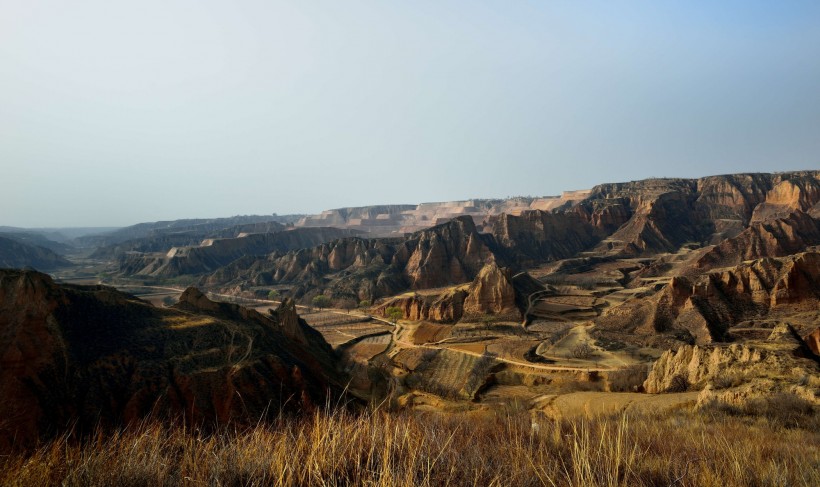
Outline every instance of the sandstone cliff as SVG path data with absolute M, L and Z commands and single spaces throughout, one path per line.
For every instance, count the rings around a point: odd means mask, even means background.
M 442 287 L 471 281 L 486 263 L 495 262 L 495 254 L 490 248 L 492 237 L 479 234 L 471 218 L 461 217 L 446 223 L 411 235 L 405 238 L 388 238 L 374 239 L 348 238 L 340 239 L 315 247 L 282 254 L 273 252 L 263 260 L 248 258 L 241 259 L 202 279 L 201 284 L 209 286 L 266 285 L 277 283 L 295 284 L 293 295 L 301 297 L 327 289 L 334 298 L 349 297 L 371 300 L 400 293 L 406 290 Z
M 232 305 L 213 303 L 193 288 L 185 292 L 177 309 L 161 309 L 107 287 L 55 285 L 48 276 L 31 271 L 0 271 L 0 397 L 0 447 L 8 447 L 12 437 L 18 446 L 58 432 L 73 424 L 83 431 L 98 425 L 117 425 L 147 416 L 179 416 L 192 423 L 257 420 L 267 414 L 276 414 L 282 410 L 297 411 L 323 404 L 329 394 L 338 394 L 340 382 L 330 346 L 286 305 L 273 318 Z
M 285 252 L 301 248 L 310 247 L 351 234 L 353 231 L 330 228 L 307 228 L 273 233 L 252 234 L 236 238 L 213 239 L 205 241 L 202 245 L 190 247 L 175 247 L 163 254 L 152 253 L 148 254 L 132 252 L 122 254 L 118 259 L 118 269 L 123 275 L 171 278 L 183 275 L 197 275 L 216 270 L 241 257 L 252 256 L 263 256 L 273 252 Z
M 808 211 L 820 201 L 820 181 L 816 175 L 802 175 L 781 180 L 768 191 L 765 201 L 756 207 L 752 217 L 752 221 L 761 221 L 772 218 L 778 218 L 795 211 Z
M 477 320 L 490 314 L 498 319 L 518 321 L 522 318 L 518 306 L 517 293 L 510 270 L 500 268 L 494 263 L 488 263 L 470 284 L 446 289 L 440 292 L 407 293 L 388 299 L 373 308 L 374 313 L 385 316 L 388 307 L 399 307 L 403 312 L 403 318 L 409 320 L 422 320 L 452 323 L 462 320 Z
M 682 341 L 703 344 L 726 339 L 731 327 L 745 320 L 772 318 L 801 312 L 807 324 L 816 318 L 820 307 L 820 252 L 806 252 L 786 257 L 761 259 L 722 270 L 708 273 L 693 279 L 677 276 L 659 292 L 650 298 L 637 299 L 606 311 L 596 322 L 600 329 L 647 336 L 666 334 Z
M 483 268 L 467 290 L 467 296 L 464 302 L 464 319 L 474 319 L 486 315 L 494 315 L 500 318 L 518 320 L 522 317 L 516 306 L 516 293 L 512 281 L 512 273 L 507 269 L 501 269 L 494 263 L 490 263 Z
M 812 246 L 820 245 L 820 221 L 799 210 L 781 219 L 774 219 L 753 223 L 737 236 L 725 240 L 703 255 L 695 264 L 697 270 L 706 270 L 717 267 L 737 265 L 744 261 L 768 257 L 780 257 L 800 252 Z
M 379 304 L 373 308 L 373 313 L 382 316 L 386 316 L 386 309 L 392 307 L 399 307 L 403 313 L 403 319 L 416 321 L 417 320 L 434 321 L 444 323 L 454 323 L 461 319 L 464 313 L 463 309 L 464 301 L 467 295 L 466 291 L 460 287 L 456 289 L 449 289 L 440 293 L 429 294 L 409 293 L 391 298 Z
M 655 362 L 644 384 L 645 391 L 649 393 L 678 392 L 685 390 L 702 390 L 697 403 L 704 405 L 713 400 L 737 406 L 759 397 L 785 392 L 796 395 L 820 406 L 820 364 L 810 353 L 793 328 L 784 322 L 772 329 L 768 339 L 721 346 L 683 346 L 675 351 L 667 351 Z
M 498 245 L 503 249 L 505 258 L 519 266 L 524 267 L 535 264 L 569 258 L 590 248 L 605 235 L 596 226 L 587 222 L 584 217 L 576 213 L 550 213 L 534 210 L 522 212 L 519 216 L 503 214 L 491 220 L 492 224 L 492 234 Z

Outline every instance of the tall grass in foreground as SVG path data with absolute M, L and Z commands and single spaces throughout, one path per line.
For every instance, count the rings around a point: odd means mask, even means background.
M 317 413 L 303 419 L 286 419 L 244 430 L 223 429 L 218 433 L 204 434 L 154 422 L 77 441 L 67 436 L 44 445 L 32 453 L 0 457 L 0 485 L 283 485 L 444 486 L 448 485 L 513 486 L 543 485 L 604 486 L 676 485 L 691 486 L 820 485 L 820 433 L 816 428 L 790 429 L 759 419 L 680 413 L 650 416 L 624 416 L 556 422 L 547 420 L 533 421 L 527 414 L 507 414 L 485 419 L 394 414 L 377 411 L 365 415 L 337 411 Z

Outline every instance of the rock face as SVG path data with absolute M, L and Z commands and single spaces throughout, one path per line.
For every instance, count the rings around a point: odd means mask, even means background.
M 492 237 L 479 234 L 471 218 L 461 217 L 444 224 L 414 234 L 405 238 L 388 238 L 374 239 L 348 238 L 340 239 L 315 247 L 282 254 L 272 253 L 264 260 L 250 258 L 240 259 L 201 280 L 201 284 L 208 286 L 265 285 L 286 283 L 295 285 L 295 295 L 299 297 L 327 290 L 335 298 L 373 299 L 397 294 L 406 290 L 442 287 L 471 281 L 486 263 L 495 262 L 495 254 L 491 249 Z
M 462 320 L 475 320 L 487 315 L 494 315 L 500 319 L 518 321 L 522 316 L 518 308 L 516 288 L 513 284 L 510 271 L 506 269 L 501 269 L 493 262 L 484 266 L 475 278 L 470 284 L 448 289 L 439 293 L 407 293 L 387 300 L 374 307 L 374 313 L 385 316 L 387 308 L 397 307 L 403 310 L 403 319 L 434 321 L 444 323 L 452 323 Z
M 125 275 L 162 277 L 169 278 L 185 275 L 197 275 L 213 271 L 228 264 L 241 257 L 252 256 L 262 256 L 275 252 L 285 252 L 301 248 L 310 247 L 351 234 L 351 231 L 332 228 L 307 228 L 273 233 L 251 234 L 237 238 L 211 239 L 204 241 L 202 245 L 191 247 L 174 247 L 165 254 L 145 254 L 131 252 L 119 255 L 118 264 L 120 272 Z
M 766 174 L 738 174 L 734 175 L 711 176 L 699 179 L 697 183 L 698 202 L 708 208 L 710 219 L 715 220 L 734 220 L 748 223 L 756 206 L 765 201 L 766 195 L 776 182 L 772 175 Z
M 421 289 L 439 287 L 443 285 L 466 282 L 474 278 L 486 263 L 495 262 L 495 256 L 477 231 L 472 219 L 468 217 L 459 217 L 446 224 L 418 233 L 416 238 L 411 241 L 412 251 L 406 264 L 404 272 L 410 282 L 411 289 Z
M 503 248 L 505 259 L 523 267 L 538 263 L 553 261 L 571 257 L 582 251 L 590 248 L 600 240 L 605 234 L 594 225 L 587 222 L 585 218 L 577 213 L 549 213 L 536 210 L 522 212 L 519 216 L 504 214 L 492 219 L 492 234 L 499 247 Z
M 434 321 L 444 323 L 454 323 L 461 319 L 464 313 L 463 309 L 464 301 L 467 295 L 463 289 L 453 289 L 440 294 L 426 295 L 415 293 L 402 295 L 389 299 L 373 308 L 373 313 L 387 317 L 386 309 L 392 307 L 399 307 L 403 312 L 403 319 Z
M 820 306 L 820 252 L 806 252 L 786 257 L 760 259 L 730 268 L 701 275 L 693 280 L 677 276 L 654 296 L 624 304 L 606 312 L 596 321 L 600 328 L 644 335 L 667 334 L 682 340 L 701 344 L 724 340 L 732 326 L 745 320 L 779 316 L 797 312 L 816 313 Z
M 702 390 L 697 402 L 702 406 L 713 401 L 739 406 L 750 400 L 783 392 L 796 395 L 816 405 L 820 404 L 820 364 L 793 329 L 787 323 L 780 323 L 773 328 L 768 339 L 724 346 L 682 346 L 676 351 L 666 351 L 654 364 L 644 384 L 645 391 L 649 393 L 678 392 L 685 390 Z
M 181 417 L 191 424 L 253 420 L 284 410 L 297 411 L 323 404 L 328 395 L 337 394 L 341 383 L 330 346 L 295 314 L 291 302 L 271 317 L 233 305 L 212 302 L 194 288 L 186 291 L 176 309 L 158 309 L 133 297 L 106 287 L 55 285 L 48 276 L 32 271 L 0 271 L 0 397 L 0 448 L 9 448 L 12 437 L 18 447 L 61 431 L 73 424 L 82 431 L 101 425 L 118 425 L 152 415 L 160 417 Z
M 803 339 L 807 346 L 815 355 L 820 356 L 820 327 L 803 337 Z
M 696 269 L 705 270 L 717 267 L 737 265 L 744 261 L 758 259 L 766 257 L 780 257 L 790 255 L 804 250 L 811 246 L 820 245 L 820 221 L 801 211 L 796 211 L 781 219 L 774 219 L 752 223 L 749 227 L 736 236 L 723 241 L 701 257 L 696 264 Z
M 28 244 L 4 237 L 0 237 L 0 268 L 19 268 L 30 267 L 45 271 L 71 266 L 74 265 L 61 256 L 49 249 L 35 245 Z
M 820 201 L 820 181 L 816 176 L 804 175 L 783 180 L 776 184 L 766 195 L 766 200 L 755 208 L 752 218 L 753 221 L 761 221 L 772 218 L 782 217 L 794 211 L 808 211 Z
M 365 231 L 375 237 L 393 237 L 415 232 L 441 224 L 452 219 L 464 216 L 472 217 L 478 226 L 484 226 L 494 216 L 504 214 L 516 215 L 529 210 L 539 210 L 549 211 L 562 205 L 583 199 L 587 192 L 566 192 L 560 197 L 533 198 L 529 197 L 516 197 L 504 199 L 476 199 L 472 200 L 428 203 L 416 205 L 381 205 L 327 210 L 318 215 L 306 216 L 296 223 L 297 226 L 331 226 Z
M 471 284 L 467 292 L 467 296 L 464 302 L 464 316 L 469 319 L 489 314 L 507 318 L 520 319 L 521 314 L 516 307 L 516 296 L 515 289 L 512 283 L 510 270 L 501 270 L 494 262 L 485 266 Z
M 589 198 L 579 206 L 586 207 L 591 220 L 605 230 L 611 229 L 617 225 L 617 229 L 598 246 L 597 251 L 627 256 L 673 251 L 686 242 L 699 242 L 712 233 L 714 226 L 705 216 L 704 208 L 697 204 L 697 185 L 695 180 L 671 179 L 658 179 L 626 183 L 602 185 L 594 188 Z
M 694 179 L 656 179 L 599 185 L 589 191 L 574 193 L 561 198 L 492 200 L 413 205 L 392 205 L 331 210 L 316 217 L 306 217 L 297 224 L 309 227 L 325 223 L 350 228 L 392 228 L 389 234 L 396 235 L 396 228 L 425 229 L 399 237 L 372 239 L 353 238 L 323 241 L 312 246 L 306 241 L 299 246 L 251 245 L 252 240 L 235 239 L 215 240 L 208 245 L 176 248 L 164 255 L 131 254 L 121 259 L 122 274 L 161 277 L 209 273 L 199 284 L 227 289 L 255 285 L 292 284 L 299 298 L 318 291 L 342 298 L 373 299 L 413 289 L 424 289 L 471 281 L 484 264 L 493 261 L 516 270 L 576 256 L 583 252 L 614 258 L 651 256 L 679 250 L 683 245 L 702 246 L 738 236 L 752 220 L 768 226 L 771 215 L 779 215 L 788 227 L 788 212 L 801 210 L 810 214 L 818 205 L 818 171 L 769 174 L 737 174 Z M 758 227 L 739 237 L 738 246 L 753 233 L 776 230 Z M 178 237 L 176 232 L 164 232 L 165 246 Z M 248 228 L 259 228 L 260 222 L 244 222 Z M 124 235 L 140 234 L 136 226 Z M 175 230 L 186 227 L 173 221 Z M 767 252 L 747 255 L 761 258 Z M 154 223 L 149 232 L 159 232 Z

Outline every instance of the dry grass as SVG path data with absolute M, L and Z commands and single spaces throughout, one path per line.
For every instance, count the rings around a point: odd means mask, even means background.
M 381 411 L 362 414 L 320 412 L 303 419 L 287 419 L 245 430 L 224 429 L 218 434 L 206 434 L 150 422 L 125 430 L 80 441 L 68 436 L 46 444 L 32 453 L 0 457 L 0 485 L 294 485 L 443 486 L 450 485 L 693 486 L 820 485 L 820 434 L 816 430 L 775 427 L 762 420 L 743 420 L 730 416 L 695 416 L 685 413 L 649 416 L 617 417 L 559 422 L 532 419 L 524 412 L 512 412 L 484 418 L 391 414 Z

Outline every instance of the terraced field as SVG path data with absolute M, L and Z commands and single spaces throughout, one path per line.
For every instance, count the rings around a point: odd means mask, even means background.
M 321 333 L 324 337 L 334 348 L 363 336 L 379 333 L 389 333 L 393 328 L 379 321 L 373 320 L 367 316 L 356 314 L 348 314 L 336 311 L 322 311 L 324 312 L 308 313 L 301 315 L 311 326 Z
M 438 351 L 433 358 L 415 368 L 414 372 L 407 378 L 407 382 L 415 388 L 447 398 L 453 398 L 461 396 L 466 385 L 477 366 L 482 359 L 481 357 L 449 350 L 443 349 Z
M 368 336 L 345 348 L 345 353 L 350 360 L 364 363 L 370 360 L 375 356 L 386 351 L 392 340 L 390 331 L 386 331 L 381 334 L 372 336 Z

